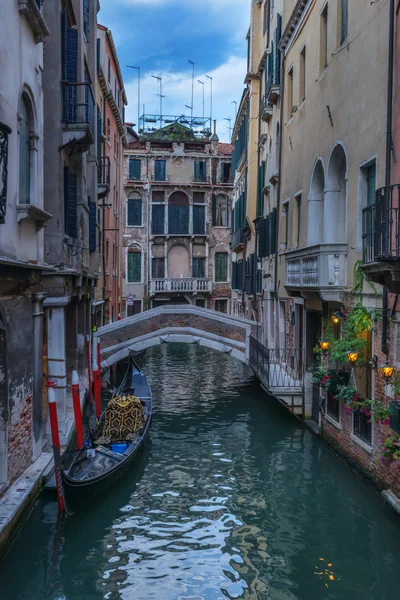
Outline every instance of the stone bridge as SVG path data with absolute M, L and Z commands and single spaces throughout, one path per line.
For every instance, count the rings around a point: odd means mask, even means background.
M 155 345 L 168 342 L 195 343 L 222 352 L 227 353 L 245 363 L 249 362 L 250 348 L 250 335 L 257 337 L 257 323 L 211 310 L 191 305 L 182 305 L 172 306 L 168 305 L 159 307 L 99 328 L 94 337 L 94 343 L 100 338 L 102 368 L 105 369 L 126 357 L 130 351 L 140 351 Z

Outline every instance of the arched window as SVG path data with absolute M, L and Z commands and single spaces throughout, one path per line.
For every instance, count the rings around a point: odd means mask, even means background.
M 132 246 L 128 248 L 127 255 L 127 283 L 140 283 L 142 279 L 142 254 L 140 246 Z
M 142 199 L 140 193 L 136 192 L 131 192 L 128 197 L 127 204 L 127 226 L 131 227 L 138 226 L 142 226 Z
M 215 201 L 215 208 L 213 211 L 214 215 L 213 216 L 213 225 L 221 227 L 227 227 L 227 197 L 221 194 L 217 194 Z
M 30 204 L 31 171 L 31 160 L 30 137 L 30 131 L 32 131 L 31 112 L 31 107 L 30 102 L 25 92 L 21 97 L 19 109 L 20 118 L 19 159 L 19 204 Z
M 174 192 L 169 198 L 168 205 L 168 228 L 169 234 L 177 235 L 188 234 L 189 232 L 189 203 L 188 198 L 184 192 Z
M 225 249 L 222 245 L 221 247 L 216 249 L 214 257 L 214 278 L 215 282 L 228 282 L 228 254 Z

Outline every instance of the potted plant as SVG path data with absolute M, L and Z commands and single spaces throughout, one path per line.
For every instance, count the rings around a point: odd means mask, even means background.
M 390 425 L 391 423 L 392 412 L 390 407 L 385 405 L 378 400 L 372 400 L 371 403 L 372 417 L 374 421 L 380 420 L 382 424 L 386 425 Z
M 395 460 L 400 460 L 400 435 L 389 435 L 382 443 L 382 451 L 381 460 L 384 464 L 388 465 Z M 400 468 L 400 465 L 397 467 Z

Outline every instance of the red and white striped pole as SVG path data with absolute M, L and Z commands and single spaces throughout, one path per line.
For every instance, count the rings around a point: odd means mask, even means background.
M 101 414 L 101 386 L 99 369 L 98 364 L 95 358 L 93 365 L 94 388 L 95 398 L 96 413 L 96 417 L 99 418 Z
M 49 411 L 54 457 L 57 497 L 59 512 L 63 513 L 65 512 L 65 508 L 63 496 L 61 472 L 61 451 L 59 433 L 58 424 L 57 409 L 55 393 L 55 389 L 56 383 L 50 379 L 47 384 L 48 390 L 48 395 Z
M 72 387 L 73 405 L 75 421 L 76 429 L 76 433 L 77 449 L 80 450 L 83 445 L 83 429 L 81 407 L 80 401 L 79 382 L 79 378 L 78 374 L 75 369 L 72 374 Z
M 100 340 L 98 337 L 97 344 L 97 356 L 98 370 L 99 376 L 100 388 L 101 390 L 101 347 Z
M 88 374 L 88 390 L 90 406 L 92 403 L 92 385 L 91 364 L 91 355 L 90 340 L 90 336 L 88 333 L 87 338 L 87 358 L 88 368 L 87 366 Z

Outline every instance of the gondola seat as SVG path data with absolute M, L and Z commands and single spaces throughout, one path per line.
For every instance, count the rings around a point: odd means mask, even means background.
M 117 396 L 110 401 L 105 413 L 104 425 L 101 438 L 96 442 L 104 445 L 113 443 L 132 440 L 142 426 L 143 416 L 143 408 L 140 400 L 136 396 L 132 395 Z

